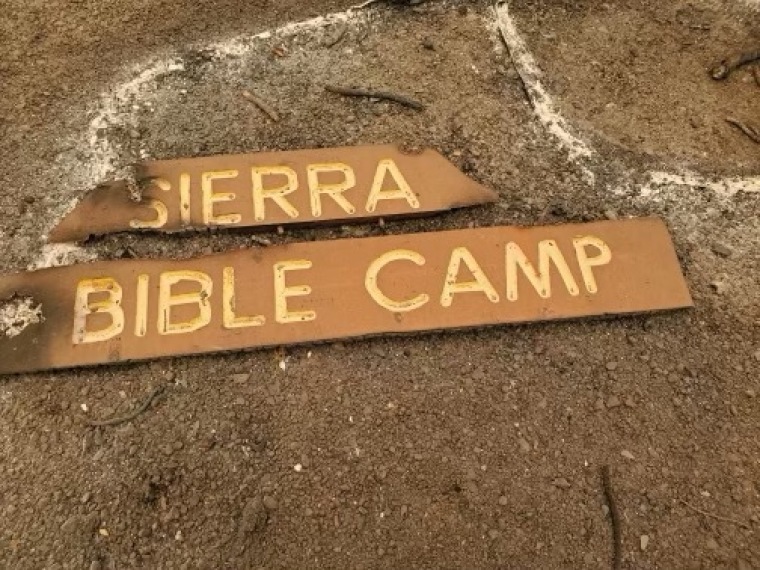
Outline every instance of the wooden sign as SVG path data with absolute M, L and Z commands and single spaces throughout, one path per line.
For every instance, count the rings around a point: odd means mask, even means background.
M 121 181 L 100 186 L 84 197 L 48 235 L 50 242 L 81 241 L 90 236 L 132 230 L 175 231 L 206 228 L 268 226 L 297 223 L 331 222 L 394 216 L 417 215 L 496 201 L 497 194 L 465 176 L 436 151 L 404 152 L 393 146 L 367 146 L 218 156 L 148 162 L 137 167 L 137 178 L 143 190 L 139 202 L 132 198 L 128 183 Z
M 0 278 L 0 299 L 25 299 L 27 309 L 39 309 L 40 314 L 25 327 L 0 334 L 0 374 L 317 341 L 361 336 L 676 309 L 693 305 L 667 231 L 660 219 L 645 219 L 531 228 L 501 227 L 292 244 L 244 250 L 187 260 L 122 260 L 40 270 Z

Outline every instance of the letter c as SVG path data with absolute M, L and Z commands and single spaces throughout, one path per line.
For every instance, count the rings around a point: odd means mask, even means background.
M 399 249 L 386 252 L 372 262 L 367 271 L 365 279 L 365 286 L 368 292 L 375 302 L 382 307 L 392 312 L 398 313 L 411 311 L 421 307 L 429 301 L 429 295 L 422 293 L 410 299 L 399 301 L 392 300 L 383 293 L 378 286 L 377 281 L 379 272 L 390 262 L 402 260 L 410 261 L 421 267 L 425 264 L 425 258 L 418 253 L 410 250 Z

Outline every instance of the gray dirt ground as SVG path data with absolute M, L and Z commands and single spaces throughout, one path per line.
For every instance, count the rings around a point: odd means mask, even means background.
M 726 123 L 725 116 L 760 122 L 760 88 L 747 67 L 723 82 L 713 82 L 705 71 L 717 58 L 760 46 L 760 6 L 747 1 L 516 1 L 509 3 L 521 34 L 545 74 L 545 85 L 576 134 L 596 148 L 594 185 L 539 124 L 494 23 L 489 3 L 477 0 L 428 1 L 415 8 L 378 5 L 357 14 L 340 42 L 327 48 L 336 24 L 251 42 L 244 56 L 227 58 L 205 48 L 217 41 L 348 8 L 348 2 L 132 0 L 4 1 L 0 22 L 0 230 L 2 271 L 22 270 L 36 258 L 55 215 L 91 182 L 86 173 L 104 157 L 87 143 L 86 131 L 103 95 L 157 57 L 180 57 L 186 69 L 164 75 L 140 100 L 117 109 L 131 124 L 114 124 L 98 133 L 116 149 L 117 168 L 143 152 L 161 158 L 256 150 L 396 142 L 435 147 L 469 175 L 499 192 L 500 203 L 419 220 L 288 231 L 266 237 L 279 242 L 508 224 L 554 223 L 655 214 L 668 221 L 696 306 L 691 311 L 606 320 L 533 325 L 329 344 L 1 378 L 0 388 L 0 566 L 10 568 L 610 568 L 611 538 L 598 471 L 608 463 L 622 518 L 625 568 L 760 568 L 760 192 L 720 195 L 703 188 L 672 184 L 648 193 L 635 183 L 647 169 L 743 177 L 760 173 L 760 146 Z M 139 257 L 188 256 L 255 244 L 247 233 L 206 233 L 189 236 L 114 236 L 87 244 L 101 259 L 120 257 L 127 247 Z M 386 87 L 412 94 L 430 106 L 423 114 L 390 104 L 342 98 L 322 92 L 325 82 Z M 85 421 L 125 411 L 161 382 L 170 385 L 156 405 L 133 422 L 112 428 L 88 429 Z M 275 125 L 239 95 L 251 88 L 279 109 L 284 119 Z

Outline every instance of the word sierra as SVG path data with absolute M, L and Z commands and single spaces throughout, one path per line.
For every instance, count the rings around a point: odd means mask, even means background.
M 14 335 L 0 334 L 0 374 L 187 354 L 290 344 L 340 338 L 588 316 L 633 313 L 688 307 L 693 305 L 666 228 L 659 219 L 645 219 L 533 228 L 502 227 L 305 243 L 251 249 L 181 261 L 127 260 L 48 269 L 0 278 L 0 299 L 32 298 L 42 317 Z
M 497 194 L 465 176 L 436 151 L 404 152 L 392 146 L 366 146 L 219 156 L 148 162 L 137 167 L 137 178 L 144 188 L 139 201 L 133 201 L 127 183 L 123 181 L 99 186 L 83 198 L 48 235 L 51 242 L 81 241 L 90 236 L 129 230 L 175 231 L 216 227 L 246 227 L 421 214 L 496 201 Z

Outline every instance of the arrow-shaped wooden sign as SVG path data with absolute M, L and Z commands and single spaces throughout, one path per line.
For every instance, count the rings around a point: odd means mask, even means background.
M 344 221 L 393 216 L 412 216 L 496 201 L 495 193 L 467 177 L 436 151 L 405 152 L 394 146 L 367 146 L 230 155 L 146 162 L 137 166 L 137 186 L 143 190 L 138 200 L 133 198 L 128 183 L 123 181 L 101 185 L 85 196 L 48 235 L 51 242 L 81 241 L 90 236 L 133 230 L 175 231 L 221 227 L 245 227 Z
M 500 227 L 303 243 L 243 250 L 186 260 L 125 260 L 70 266 L 0 277 L 0 373 L 9 373 L 317 341 L 339 338 L 589 316 L 647 312 L 692 306 L 692 302 L 665 225 L 657 218 L 572 225 L 526 228 Z

